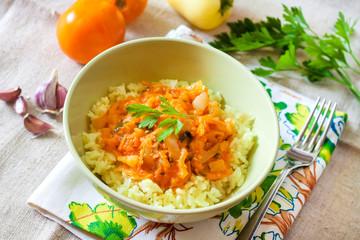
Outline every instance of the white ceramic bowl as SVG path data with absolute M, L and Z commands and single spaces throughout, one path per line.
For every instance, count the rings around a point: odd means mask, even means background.
M 185 40 L 162 38 L 147 38 L 127 42 L 114 47 L 102 53 L 87 64 L 79 73 L 69 89 L 64 110 L 64 124 L 66 141 L 73 157 L 82 171 L 104 197 L 133 215 L 159 222 L 174 223 L 197 221 L 212 217 L 227 210 L 244 199 L 261 184 L 273 166 L 279 143 L 279 128 L 276 113 L 270 98 L 260 82 L 254 77 L 252 73 L 239 62 L 230 56 L 207 45 Z M 147 205 L 128 198 L 114 191 L 94 175 L 82 161 L 83 147 L 81 136 L 82 132 L 88 130 L 89 121 L 86 115 L 93 104 L 102 97 L 107 95 L 109 87 L 142 80 L 151 81 L 158 81 L 162 79 L 175 79 L 193 82 L 200 80 L 209 88 L 220 92 L 227 103 L 239 111 L 253 115 L 256 119 L 252 130 L 257 134 L 257 142 L 253 152 L 250 157 L 250 164 L 247 177 L 242 187 L 236 190 L 233 196 L 212 206 L 194 209 L 169 209 Z

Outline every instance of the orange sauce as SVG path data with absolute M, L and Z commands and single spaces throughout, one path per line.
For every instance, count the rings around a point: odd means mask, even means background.
M 229 147 L 234 135 L 234 124 L 232 120 L 222 118 L 219 103 L 208 99 L 208 89 L 203 86 L 201 80 L 188 87 L 173 89 L 159 83 L 142 82 L 147 88 L 137 97 L 128 97 L 113 104 L 105 115 L 97 119 L 93 120 L 92 124 L 94 128 L 101 132 L 101 144 L 104 150 L 113 153 L 117 158 L 117 170 L 125 173 L 129 176 L 140 180 L 145 179 L 150 179 L 165 189 L 180 187 L 187 183 L 192 174 L 203 176 L 210 180 L 217 180 L 229 175 L 232 171 L 230 164 L 231 155 L 229 151 Z M 143 118 L 132 117 L 125 109 L 132 104 L 142 104 L 160 111 L 162 103 L 159 96 L 164 97 L 177 111 L 189 115 L 194 115 L 198 117 L 184 117 L 179 120 L 184 124 L 180 132 L 176 136 L 174 133 L 161 142 L 157 141 L 158 133 L 164 129 L 157 125 L 166 118 L 177 118 L 177 116 L 170 116 L 162 115 L 151 129 L 138 127 Z

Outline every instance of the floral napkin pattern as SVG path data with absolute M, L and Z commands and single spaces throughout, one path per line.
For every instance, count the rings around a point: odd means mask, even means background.
M 91 239 L 97 237 L 109 239 L 236 239 L 239 234 L 257 208 L 262 199 L 285 164 L 284 155 L 294 141 L 309 113 L 314 101 L 265 79 L 259 78 L 261 82 L 273 101 L 279 121 L 280 129 L 280 146 L 274 166 L 265 181 L 251 194 L 243 201 L 222 214 L 200 222 L 179 224 L 170 224 L 151 222 L 128 214 L 120 208 L 109 198 L 104 199 L 101 195 L 97 193 L 94 186 L 82 175 L 68 153 L 44 182 L 28 200 L 28 204 L 35 208 L 48 217 L 58 222 L 75 234 L 84 239 Z M 301 209 L 319 177 L 325 169 L 346 124 L 347 114 L 336 110 L 326 141 L 316 161 L 312 166 L 297 170 L 287 177 L 267 211 L 264 219 L 254 239 L 264 239 L 281 240 Z M 196 40 L 199 39 L 186 28 L 187 34 Z M 66 169 L 65 174 L 60 168 Z M 65 187 L 67 183 L 72 184 Z M 52 190 L 54 194 L 49 194 Z

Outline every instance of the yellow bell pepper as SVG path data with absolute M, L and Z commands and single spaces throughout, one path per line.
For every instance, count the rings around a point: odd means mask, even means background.
M 208 30 L 213 29 L 217 27 L 231 15 L 232 9 L 233 0 L 167 0 L 168 3 L 187 20 L 196 27 L 204 30 Z

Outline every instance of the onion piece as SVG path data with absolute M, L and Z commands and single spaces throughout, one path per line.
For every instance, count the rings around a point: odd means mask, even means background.
M 205 92 L 203 92 L 194 99 L 192 103 L 193 107 L 198 111 L 203 112 L 205 110 L 209 103 L 209 97 L 207 93 Z
M 202 163 L 206 162 L 210 159 L 216 155 L 216 153 L 218 153 L 220 145 L 219 144 L 218 142 L 217 144 L 213 146 L 213 147 L 206 151 L 207 150 L 203 150 L 202 155 Z
M 170 157 L 177 160 L 180 156 L 180 149 L 178 145 L 176 137 L 174 135 L 170 135 L 164 140 L 165 144 L 168 148 Z
M 209 114 L 213 115 L 215 117 L 221 117 L 222 112 L 218 102 L 216 101 L 210 101 L 208 105 L 208 108 Z
M 128 156 L 119 156 L 118 155 L 117 160 L 122 162 L 129 166 L 133 169 L 135 169 L 137 164 L 139 161 L 139 156 L 135 155 L 132 155 Z

